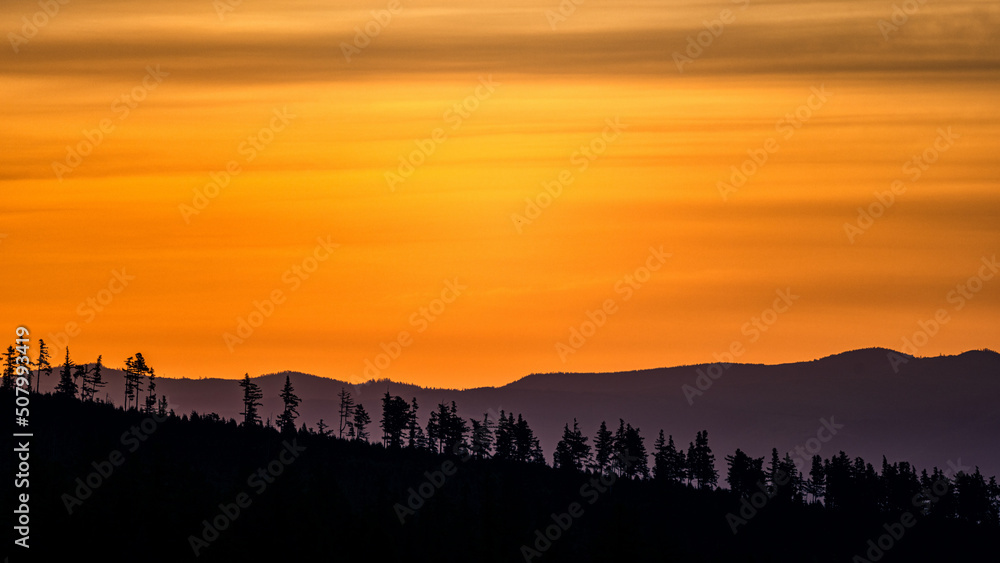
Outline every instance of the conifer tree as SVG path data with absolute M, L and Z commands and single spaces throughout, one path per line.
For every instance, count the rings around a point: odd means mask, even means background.
M 294 393 L 294 389 L 290 381 L 290 377 L 286 375 L 286 381 L 281 391 L 280 396 L 284 405 L 284 410 L 278 418 L 277 423 L 279 428 L 283 433 L 292 434 L 296 433 L 295 423 L 296 419 L 299 415 L 297 408 L 300 402 L 299 397 Z
M 64 363 L 61 372 L 60 380 L 56 390 L 56 394 L 66 395 L 75 397 L 78 388 L 73 375 L 73 369 L 75 366 L 71 359 L 69 350 L 67 345 Z

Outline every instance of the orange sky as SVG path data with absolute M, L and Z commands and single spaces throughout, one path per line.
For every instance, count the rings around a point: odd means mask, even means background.
M 893 2 L 618 2 L 590 0 L 558 19 L 559 2 L 485 1 L 244 2 L 221 15 L 209 0 L 68 3 L 44 18 L 37 3 L 18 0 L 0 6 L 0 27 L 9 41 L 0 51 L 0 103 L 5 109 L 0 148 L 0 252 L 7 266 L 0 280 L 0 312 L 9 331 L 22 323 L 51 345 L 68 343 L 77 362 L 101 355 L 114 367 L 139 350 L 162 376 L 232 377 L 290 369 L 359 382 L 374 374 L 429 386 L 468 387 L 502 384 L 532 372 L 622 370 L 711 361 L 736 343 L 744 362 L 793 362 L 869 345 L 901 349 L 916 332 L 919 356 L 1000 346 L 1000 281 L 985 264 L 1000 251 L 998 84 L 1000 7 L 991 2 L 927 3 L 892 30 Z M 277 302 L 250 335 L 238 323 L 275 296 Z M 858 207 L 878 209 L 897 187 L 884 214 L 858 231 Z M 734 192 L 726 187 L 736 166 L 752 173 Z M 941 308 L 948 320 L 936 330 L 927 323 Z M 708 46 L 688 51 L 699 33 Z M 775 299 L 790 288 L 791 307 Z M 355 38 L 366 25 L 378 35 Z

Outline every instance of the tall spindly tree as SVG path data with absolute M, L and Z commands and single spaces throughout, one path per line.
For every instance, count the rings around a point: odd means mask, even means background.
M 74 364 L 71 359 L 69 350 L 67 345 L 66 350 L 64 363 L 61 371 L 60 380 L 56 388 L 56 393 L 62 395 L 66 395 L 74 397 L 77 391 L 77 386 L 74 380 L 73 373 Z
M 294 393 L 294 389 L 290 381 L 290 377 L 286 375 L 286 381 L 280 395 L 284 405 L 284 412 L 277 418 L 278 425 L 282 432 L 287 434 L 296 432 L 295 421 L 299 415 L 297 408 L 300 403 L 299 397 Z
M 4 354 L 4 360 L 2 382 L 0 386 L 3 390 L 11 390 L 14 386 L 16 370 L 15 351 L 13 346 L 8 346 L 8 347 Z
M 355 403 L 349 391 L 343 387 L 338 394 L 339 402 L 339 424 L 338 437 L 342 438 L 344 432 L 352 423 L 352 415 Z
M 41 379 L 41 374 L 44 373 L 48 376 L 51 376 L 53 369 L 52 365 L 50 363 L 50 354 L 48 348 L 43 339 L 39 339 L 38 352 L 38 356 L 35 362 L 37 370 L 35 381 L 35 393 L 39 392 Z M 30 390 L 30 377 L 29 375 L 29 392 Z
M 261 406 L 261 401 L 263 394 L 259 386 L 250 379 L 248 373 L 246 373 L 244 379 L 239 382 L 239 386 L 243 389 L 243 426 L 252 426 L 259 425 L 261 420 L 257 407 Z
M 353 422 L 351 429 L 355 434 L 354 438 L 359 441 L 368 441 L 369 435 L 367 428 L 371 421 L 370 417 L 363 405 L 359 403 L 355 406 L 353 417 Z
M 125 406 L 126 410 L 131 406 L 137 410 L 139 407 L 139 401 L 143 378 L 154 373 L 154 369 L 147 365 L 146 361 L 141 353 L 136 353 L 135 355 L 126 359 L 124 372 L 125 382 Z

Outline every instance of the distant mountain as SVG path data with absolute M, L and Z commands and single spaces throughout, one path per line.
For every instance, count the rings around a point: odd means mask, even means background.
M 296 372 L 272 374 L 254 378 L 264 392 L 263 416 L 274 420 L 282 409 L 278 393 L 288 374 L 301 400 L 301 420 L 313 428 L 321 417 L 330 426 L 336 425 L 339 389 L 346 386 L 373 416 L 372 435 L 377 436 L 383 393 L 418 398 L 422 426 L 431 408 L 441 402 L 456 401 L 462 416 L 481 418 L 484 412 L 505 410 L 523 414 L 538 435 L 549 462 L 564 425 L 577 419 L 585 433 L 592 437 L 603 419 L 613 431 L 621 418 L 642 430 L 649 451 L 661 428 L 685 449 L 698 430 L 707 429 L 720 471 L 724 473 L 724 457 L 739 448 L 754 456 L 769 456 L 773 446 L 783 453 L 798 448 L 828 458 L 842 450 L 880 467 L 883 453 L 891 461 L 909 461 L 920 468 L 978 465 L 986 475 L 1000 475 L 1000 353 L 974 350 L 955 356 L 916 358 L 879 348 L 847 352 L 813 361 L 777 365 L 707 364 L 614 373 L 555 373 L 530 375 L 503 387 L 460 390 L 432 389 L 386 381 L 356 385 Z M 167 395 L 170 407 L 179 413 L 216 412 L 225 418 L 239 418 L 242 393 L 235 380 L 159 378 L 156 391 Z M 103 391 L 116 403 L 122 403 L 123 379 L 120 371 L 107 369 L 104 376 L 110 383 Z M 51 391 L 59 377 L 57 373 L 44 379 L 42 389 Z

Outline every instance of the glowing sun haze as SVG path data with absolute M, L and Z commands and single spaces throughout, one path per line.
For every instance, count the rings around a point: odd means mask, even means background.
M 1000 248 L 999 5 L 988 1 L 928 2 L 892 28 L 892 1 L 738 2 L 589 0 L 558 19 L 559 2 L 438 0 L 388 1 L 98 1 L 66 3 L 29 39 L 22 28 L 40 8 L 37 2 L 12 0 L 0 7 L 0 30 L 24 37 L 0 50 L 4 133 L 0 138 L 0 251 L 6 266 L 0 282 L 0 311 L 9 330 L 22 323 L 51 345 L 67 342 L 77 363 L 98 357 L 115 368 L 138 350 L 165 377 L 234 377 L 291 369 L 347 380 L 367 379 L 365 365 L 401 338 L 408 343 L 377 375 L 440 388 L 499 385 L 532 372 L 624 370 L 711 361 L 738 341 L 741 362 L 773 363 L 808 359 L 863 346 L 903 348 L 908 337 L 923 356 L 999 346 L 1000 282 L 988 265 Z M 933 335 L 914 337 L 941 308 L 948 318 Z M 238 343 L 240 318 L 263 322 Z

